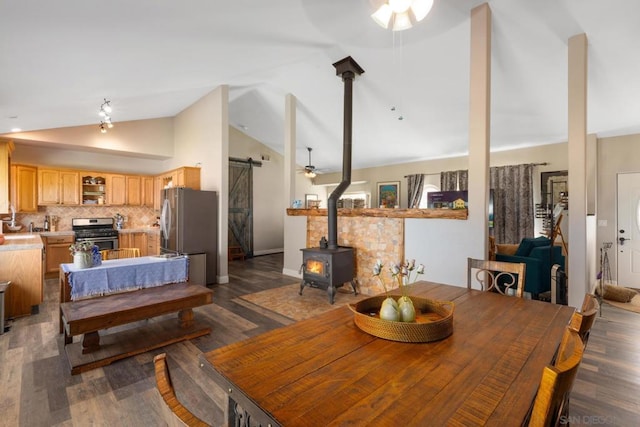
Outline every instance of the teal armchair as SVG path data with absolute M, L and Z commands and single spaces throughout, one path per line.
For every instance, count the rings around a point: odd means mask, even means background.
M 526 264 L 526 271 L 524 287 L 524 291 L 530 293 L 533 299 L 539 299 L 540 294 L 551 290 L 551 269 L 554 264 L 559 264 L 562 269 L 564 269 L 565 263 L 565 258 L 562 253 L 562 246 L 556 246 L 551 247 L 549 239 L 545 237 L 540 237 L 536 238 L 526 238 L 522 240 L 515 253 L 511 255 L 496 253 L 496 261 L 502 261 Z

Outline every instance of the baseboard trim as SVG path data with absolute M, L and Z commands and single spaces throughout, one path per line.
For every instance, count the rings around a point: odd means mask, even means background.
M 302 274 L 297 270 L 291 270 L 283 267 L 282 274 L 298 278 L 302 278 Z
M 284 252 L 284 248 L 272 248 L 274 249 L 269 249 L 257 251 L 254 251 L 254 256 L 267 255 L 271 254 L 280 253 Z

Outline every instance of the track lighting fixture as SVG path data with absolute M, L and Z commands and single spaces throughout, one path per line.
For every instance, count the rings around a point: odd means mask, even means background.
M 103 118 L 99 126 L 101 133 L 107 133 L 107 128 L 111 129 L 114 126 L 111 120 L 110 113 L 112 112 L 112 108 L 110 104 L 110 101 L 104 98 L 104 102 L 100 105 L 99 116 Z
M 108 114 L 112 112 L 112 109 L 110 105 L 110 101 L 106 100 L 106 98 L 105 97 L 104 102 L 101 107 L 101 110 Z

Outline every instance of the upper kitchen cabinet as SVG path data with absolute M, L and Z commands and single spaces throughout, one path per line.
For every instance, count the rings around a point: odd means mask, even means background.
M 10 179 L 10 162 L 11 154 L 14 148 L 13 141 L 0 139 L 0 213 L 9 213 L 10 187 L 11 186 Z
M 56 169 L 38 168 L 38 205 L 80 205 L 80 175 L 79 171 L 71 170 L 62 170 Z
M 82 205 L 94 205 L 96 204 L 101 205 L 105 203 L 106 195 L 106 182 L 103 173 L 81 171 L 82 189 Z
M 154 193 L 153 206 L 154 210 L 159 211 L 161 210 L 162 197 L 161 194 L 163 187 L 163 176 L 156 176 L 153 181 L 153 189 Z
M 182 167 L 177 169 L 163 173 L 161 176 L 162 178 L 163 188 L 172 187 L 184 187 L 196 190 L 200 190 L 200 168 L 194 167 Z
M 37 166 L 19 165 L 15 164 L 11 166 L 11 202 L 18 213 L 37 212 Z
M 106 174 L 107 201 L 107 204 L 112 205 L 125 205 L 127 197 L 127 181 L 125 175 L 117 174 Z
M 142 188 L 142 176 L 126 176 L 126 204 L 133 206 L 141 206 L 143 193 Z
M 142 179 L 142 203 L 144 207 L 154 208 L 154 204 L 156 196 L 154 189 L 154 184 L 155 178 L 150 176 L 143 176 Z

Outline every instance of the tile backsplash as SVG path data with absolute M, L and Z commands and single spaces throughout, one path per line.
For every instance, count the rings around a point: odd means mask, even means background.
M 125 217 L 124 229 L 145 228 L 156 222 L 156 218 L 161 214 L 159 212 L 147 207 L 125 206 L 38 206 L 38 213 L 16 213 L 16 222 L 23 225 L 22 232 L 28 231 L 29 222 L 33 222 L 33 226 L 42 228 L 44 224 L 45 215 L 54 216 L 58 218 L 57 227 L 57 231 L 71 231 L 72 227 L 71 223 L 73 218 L 89 218 L 112 217 L 119 213 Z

